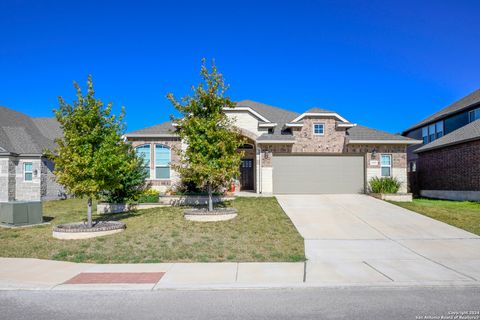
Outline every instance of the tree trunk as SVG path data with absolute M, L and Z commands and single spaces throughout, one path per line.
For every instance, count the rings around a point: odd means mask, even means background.
M 209 212 L 213 211 L 213 207 L 212 192 L 212 188 L 210 184 L 207 185 L 208 197 L 208 210 Z
M 92 228 L 92 198 L 88 198 L 88 202 L 87 219 L 87 224 L 88 228 Z

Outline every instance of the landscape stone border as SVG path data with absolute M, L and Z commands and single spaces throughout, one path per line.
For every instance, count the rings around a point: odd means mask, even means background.
M 237 209 L 233 208 L 217 208 L 210 212 L 204 208 L 199 209 L 197 208 L 184 209 L 184 216 L 186 220 L 202 222 L 226 221 L 235 218 L 238 214 Z
M 53 229 L 53 236 L 54 238 L 67 240 L 72 239 L 85 239 L 102 236 L 113 234 L 124 231 L 126 227 L 125 223 L 117 221 L 100 221 L 96 222 L 92 228 L 87 228 L 86 223 L 82 222 L 64 224 L 55 226 Z

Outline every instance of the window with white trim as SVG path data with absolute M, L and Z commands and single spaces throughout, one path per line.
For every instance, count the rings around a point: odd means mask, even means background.
M 171 155 L 170 148 L 167 146 L 159 144 L 155 144 L 155 179 L 170 179 L 170 167 Z
M 145 144 L 137 147 L 135 149 L 138 157 L 143 160 L 143 163 L 144 169 L 147 175 L 147 179 L 151 178 L 150 177 L 150 170 L 151 148 L 149 144 Z
M 381 157 L 381 176 L 384 177 L 389 177 L 391 176 L 392 162 L 392 155 L 386 154 L 382 154 Z
M 313 131 L 314 135 L 324 135 L 324 123 L 315 123 L 313 127 Z
M 33 181 L 33 163 L 31 162 L 25 162 L 24 165 L 24 181 Z

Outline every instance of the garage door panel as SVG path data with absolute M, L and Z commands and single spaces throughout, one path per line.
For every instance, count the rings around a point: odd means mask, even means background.
M 361 156 L 273 156 L 273 191 L 277 194 L 296 194 L 341 193 L 362 193 L 364 190 L 364 158 Z

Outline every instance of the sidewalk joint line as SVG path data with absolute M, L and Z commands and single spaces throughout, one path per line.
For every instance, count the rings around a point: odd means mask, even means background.
M 307 265 L 307 261 L 304 261 L 303 280 L 304 284 L 306 281 L 306 275 Z
M 238 282 L 238 276 L 239 264 L 237 261 L 236 271 L 235 278 L 235 282 Z
M 393 282 L 395 282 L 395 280 L 379 270 L 365 261 L 362 261 L 363 263 L 375 271 L 379 273 Z

